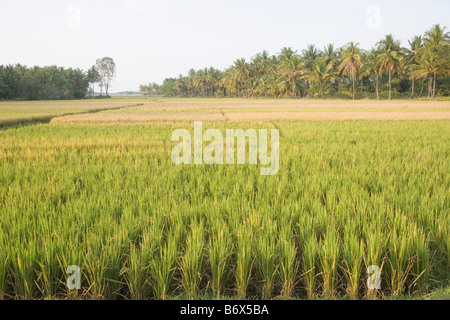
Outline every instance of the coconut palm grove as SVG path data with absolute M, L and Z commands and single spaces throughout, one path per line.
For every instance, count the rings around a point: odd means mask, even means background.
M 141 85 L 140 91 L 147 96 L 157 95 L 187 97 L 231 97 L 322 98 L 328 97 L 357 99 L 364 98 L 434 98 L 450 95 L 450 35 L 446 27 L 438 24 L 433 26 L 422 35 L 414 36 L 405 47 L 391 34 L 387 35 L 370 50 L 364 50 L 358 43 L 350 42 L 340 49 L 330 44 L 321 50 L 312 44 L 300 52 L 290 47 L 285 47 L 276 55 L 271 55 L 266 51 L 259 52 L 249 61 L 243 58 L 235 60 L 232 66 L 223 71 L 211 67 L 198 70 L 191 69 L 187 76 L 181 75 L 177 78 L 166 78 L 161 86 L 157 84 Z

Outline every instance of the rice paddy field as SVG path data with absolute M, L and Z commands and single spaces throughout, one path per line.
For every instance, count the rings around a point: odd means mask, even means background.
M 87 101 L 74 100 L 70 101 L 31 101 L 23 102 L 19 101 L 5 102 L 0 102 L 0 129 L 7 127 L 38 123 L 47 123 L 53 118 L 58 116 L 78 114 L 81 113 L 95 113 L 100 111 L 109 110 L 111 111 L 115 109 L 138 104 L 140 103 L 128 104 L 123 101 L 113 100 L 109 101 L 101 100 L 91 100 Z
M 275 100 L 113 99 L 109 101 L 47 102 L 0 102 L 0 174 L 0 299 L 371 299 L 450 299 L 450 101 L 354 101 Z M 260 176 L 260 165 L 174 165 L 171 160 L 171 152 L 176 143 L 171 141 L 172 131 L 179 128 L 193 130 L 193 120 L 203 120 L 203 129 L 280 129 L 280 170 L 275 176 Z M 12 114 L 19 120 L 42 112 L 51 114 L 48 123 L 8 126 Z M 72 265 L 80 266 L 82 274 L 80 290 L 68 290 L 66 269 Z M 374 264 L 381 270 L 381 290 L 368 289 L 366 269 Z

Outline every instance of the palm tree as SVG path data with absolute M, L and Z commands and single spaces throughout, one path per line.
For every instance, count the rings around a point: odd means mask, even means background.
M 434 55 L 433 59 L 435 63 L 435 69 L 432 76 L 433 80 L 432 97 L 435 98 L 436 96 L 436 87 L 437 75 L 445 74 L 449 73 L 448 69 L 450 57 L 450 33 L 445 31 L 447 27 L 441 27 L 438 23 L 425 33 L 424 42 L 425 46 L 429 52 L 427 52 L 428 58 L 431 58 L 431 55 Z
M 303 50 L 302 53 L 302 57 L 305 63 L 305 67 L 309 69 L 311 69 L 314 63 L 319 56 L 319 52 L 315 46 L 311 44 L 307 46 L 307 49 Z
M 287 97 L 291 96 L 292 94 L 290 90 L 291 90 L 291 81 L 289 78 L 285 77 L 278 78 L 276 90 L 278 94 L 278 98 Z
M 197 95 L 196 84 L 196 73 L 195 69 L 190 69 L 188 72 L 188 76 L 187 85 L 191 95 Z
M 381 52 L 378 56 L 378 65 L 381 70 L 386 70 L 389 75 L 389 100 L 391 100 L 392 82 L 392 74 L 396 72 L 401 74 L 403 63 L 403 56 L 402 49 L 400 45 L 400 41 L 395 41 L 392 35 L 388 35 L 378 43 L 378 50 Z
M 356 90 L 355 86 L 356 76 L 363 64 L 362 63 L 360 54 L 360 50 L 358 47 L 359 43 L 350 42 L 345 47 L 342 52 L 342 61 L 338 68 L 339 72 L 352 77 L 353 87 L 353 100 L 357 99 L 356 98 Z
M 224 73 L 224 75 L 221 81 L 221 85 L 225 88 L 224 91 L 231 95 L 236 95 L 238 91 L 237 86 L 237 84 L 235 80 L 235 71 L 234 66 L 229 67 Z
M 408 50 L 407 57 L 407 68 L 411 70 L 415 70 L 413 69 L 417 67 L 419 61 L 421 49 L 423 46 L 422 36 L 414 36 L 412 40 L 408 41 L 410 46 L 410 49 Z M 411 96 L 412 100 L 414 98 L 415 86 L 415 77 L 413 72 L 411 72 L 412 88 L 411 92 Z
M 207 68 L 199 70 L 196 73 L 195 81 L 195 85 L 200 88 L 200 91 L 203 97 L 207 96 L 206 95 L 207 86 L 208 82 L 208 77 Z
M 297 54 L 297 51 L 295 51 L 290 47 L 285 47 L 283 48 L 282 48 L 280 53 L 278 57 L 279 62 L 281 62 L 283 60 L 289 60 L 293 55 Z
M 220 89 L 221 83 L 222 74 L 220 70 L 210 67 L 207 73 L 208 75 L 208 90 L 211 96 L 213 97 L 218 89 Z
M 245 83 L 245 88 L 246 86 L 248 96 L 250 97 L 254 97 L 258 95 L 258 82 L 253 78 L 249 78 Z
M 279 78 L 277 74 L 273 73 L 268 73 L 270 74 L 265 75 L 261 78 L 258 86 L 258 90 L 260 94 L 260 95 L 264 95 L 264 97 L 268 97 L 266 96 L 269 95 L 273 97 L 277 96 L 277 95 L 279 91 Z
M 327 82 L 334 79 L 334 77 L 333 68 L 331 64 L 327 64 L 325 59 L 317 59 L 312 66 L 312 71 L 307 75 L 307 79 L 308 79 L 313 82 L 315 82 L 319 84 L 319 89 L 321 93 L 323 99 L 325 99 L 325 86 Z
M 175 84 L 175 88 L 177 92 L 177 95 L 182 96 L 186 95 L 187 89 L 187 78 L 180 74 Z
M 334 49 L 334 45 L 332 44 L 328 44 L 324 49 L 323 53 L 322 51 L 322 56 L 324 60 L 327 65 L 331 65 L 333 69 L 334 68 L 337 67 L 339 62 L 339 53 L 338 51 Z
M 435 48 L 443 47 L 445 46 L 449 46 L 450 38 L 450 33 L 444 31 L 448 28 L 446 27 L 442 27 L 438 24 L 433 26 L 430 30 L 426 31 L 424 39 L 425 43 L 429 43 L 430 44 Z
M 260 53 L 256 54 L 252 61 L 255 71 L 255 78 L 259 78 L 269 73 L 274 72 L 274 67 L 276 62 L 276 58 L 268 53 L 269 52 L 265 50 Z
M 234 77 L 238 87 L 238 92 L 241 94 L 245 87 L 245 82 L 249 79 L 251 74 L 251 70 L 249 65 L 246 61 L 245 58 L 237 59 L 234 63 Z
M 433 79 L 437 73 L 439 69 L 438 68 L 438 58 L 439 58 L 433 50 L 431 46 L 426 45 L 422 48 L 420 56 L 420 60 L 414 71 L 412 73 L 413 76 L 419 79 L 428 79 L 428 97 L 434 97 L 433 83 Z
M 374 48 L 373 48 L 367 53 L 363 70 L 363 74 L 366 76 L 370 77 L 374 75 L 375 80 L 375 84 L 376 96 L 378 100 L 379 98 L 379 75 L 378 58 L 379 52 Z
M 306 49 L 302 51 L 302 58 L 305 63 L 305 67 L 307 70 L 311 70 L 314 63 L 319 56 L 320 54 L 318 49 L 312 44 L 309 44 Z M 308 90 L 310 85 L 309 80 L 306 80 L 306 90 L 307 88 Z M 306 94 L 309 96 L 309 89 Z
M 304 75 L 307 71 L 305 68 L 305 64 L 306 63 L 302 62 L 300 55 L 295 54 L 287 58 L 282 59 L 280 67 L 281 72 L 281 76 L 291 79 L 292 87 L 292 96 L 297 98 L 296 89 L 296 83 L 298 75 Z

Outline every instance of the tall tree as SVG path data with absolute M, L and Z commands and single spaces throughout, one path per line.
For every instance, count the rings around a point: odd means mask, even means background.
M 331 65 L 332 68 L 337 68 L 337 67 L 339 63 L 339 52 L 336 50 L 335 49 L 333 44 L 328 44 L 324 49 L 323 53 L 322 51 L 322 56 L 324 60 L 327 65 Z
M 283 60 L 289 60 L 293 55 L 297 54 L 297 51 L 295 51 L 290 47 L 286 47 L 282 48 L 280 53 L 278 57 L 280 63 Z
M 319 56 L 319 50 L 312 44 L 311 44 L 307 46 L 307 49 L 303 50 L 302 53 L 302 57 L 305 64 L 305 67 L 309 69 L 312 69 L 312 66 L 316 60 Z
M 239 96 L 246 92 L 245 91 L 245 82 L 250 78 L 251 74 L 251 70 L 249 65 L 246 61 L 245 58 L 237 59 L 234 63 L 232 75 L 234 84 L 237 88 Z
M 292 97 L 297 97 L 296 86 L 297 76 L 306 74 L 307 71 L 305 67 L 305 63 L 304 63 L 299 55 L 295 54 L 287 58 L 283 58 L 281 62 L 280 68 L 282 76 L 291 79 L 292 87 Z
M 339 71 L 345 75 L 351 76 L 352 80 L 353 88 L 353 100 L 357 99 L 356 98 L 356 89 L 355 84 L 356 80 L 356 76 L 363 65 L 361 59 L 360 50 L 358 47 L 360 43 L 349 42 L 344 48 L 342 52 L 342 60 L 339 66 Z
M 322 58 L 323 59 L 317 59 L 312 66 L 312 71 L 307 74 L 307 79 L 311 81 L 319 84 L 319 89 L 321 93 L 323 99 L 325 99 L 325 87 L 328 81 L 334 79 L 333 67 L 332 64 L 327 64 L 326 60 Z
M 410 77 L 412 82 L 411 85 L 411 99 L 415 98 L 414 97 L 415 89 L 415 77 L 413 72 L 416 67 L 417 69 L 417 67 L 419 63 L 421 50 L 423 46 L 422 36 L 415 36 L 410 40 L 408 41 L 410 46 L 409 50 L 407 51 L 407 55 L 406 57 L 407 61 L 406 63 L 407 67 L 410 72 Z
M 401 73 L 403 65 L 403 56 L 402 49 L 400 45 L 400 41 L 396 41 L 391 34 L 385 37 L 385 39 L 381 40 L 378 44 L 379 55 L 378 56 L 378 64 L 381 70 L 387 70 L 389 77 L 389 100 L 391 99 L 392 83 L 392 74 L 396 72 Z
M 97 60 L 96 64 L 96 68 L 100 75 L 102 79 L 100 83 L 101 83 L 101 87 L 105 86 L 106 95 L 108 95 L 110 86 L 111 86 L 112 81 L 116 76 L 116 65 L 113 59 L 109 57 L 105 57 Z
M 88 82 L 92 85 L 92 96 L 96 95 L 95 94 L 95 83 L 101 81 L 101 76 L 96 67 L 97 66 L 93 66 L 88 70 L 87 74 L 87 78 Z
M 309 44 L 306 49 L 302 51 L 302 58 L 304 62 L 305 68 L 309 71 L 311 71 L 314 63 L 319 56 L 320 54 L 318 49 L 313 44 Z M 310 82 L 307 78 L 306 80 L 306 84 L 307 94 L 309 97 L 309 92 Z
M 378 57 L 379 53 L 377 49 L 373 48 L 367 53 L 366 57 L 365 62 L 363 69 L 363 73 L 367 76 L 372 77 L 374 78 L 376 95 L 377 99 L 379 99 L 379 73 Z
M 412 73 L 413 76 L 419 79 L 424 79 L 424 80 L 428 79 L 428 97 L 434 97 L 433 80 L 435 76 L 439 70 L 438 65 L 439 67 L 439 58 L 430 45 L 424 45 L 421 51 L 421 57 L 419 62 L 415 69 Z
M 255 75 L 258 79 L 259 78 L 269 73 L 274 72 L 275 58 L 276 57 L 271 56 L 268 51 L 265 50 L 256 54 L 252 61 L 252 62 L 255 67 Z
M 428 55 L 427 59 L 434 60 L 434 70 L 432 76 L 433 87 L 432 92 L 432 97 L 435 98 L 436 96 L 436 87 L 437 75 L 449 74 L 450 46 L 450 33 L 446 31 L 446 27 L 441 27 L 438 23 L 425 33 L 424 42 L 426 48 L 427 46 L 426 54 Z

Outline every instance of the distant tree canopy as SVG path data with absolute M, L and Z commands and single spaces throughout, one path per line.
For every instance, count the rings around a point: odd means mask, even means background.
M 98 68 L 98 63 L 86 72 L 80 69 L 66 68 L 54 66 L 42 67 L 27 67 L 19 64 L 13 65 L 0 65 L 0 100 L 49 100 L 72 99 L 84 99 L 88 93 L 93 96 L 95 83 L 102 83 L 101 88 L 105 87 L 107 96 L 112 80 L 115 76 L 116 67 L 114 61 L 110 58 L 98 59 L 98 61 L 103 61 L 102 68 Z
M 139 89 L 139 91 L 143 94 L 145 98 L 148 96 L 156 96 L 161 95 L 161 88 L 158 84 L 154 83 L 152 83 L 148 85 L 141 85 Z
M 87 79 L 83 71 L 79 69 L 65 68 L 55 66 L 45 67 L 33 67 L 29 68 L 19 64 L 13 65 L 0 66 L 0 99 L 48 100 L 51 99 L 81 99 L 85 97 L 88 85 Z
M 409 43 L 409 48 L 404 48 L 392 35 L 388 35 L 368 51 L 361 49 L 358 43 L 350 42 L 342 48 L 335 48 L 333 44 L 329 44 L 322 50 L 318 50 L 314 45 L 310 45 L 300 53 L 290 48 L 283 48 L 277 56 L 271 55 L 266 51 L 256 54 L 249 62 L 243 58 L 235 61 L 233 65 L 223 71 L 211 67 L 198 70 L 191 69 L 186 76 L 165 79 L 159 90 L 151 89 L 153 93 L 157 92 L 165 96 L 198 97 L 270 97 L 285 98 L 318 97 L 325 98 L 325 96 L 359 98 L 425 97 L 450 96 L 450 35 L 445 26 L 435 25 L 423 35 L 425 36 L 415 36 Z M 141 86 L 141 92 L 147 92 L 148 86 Z

